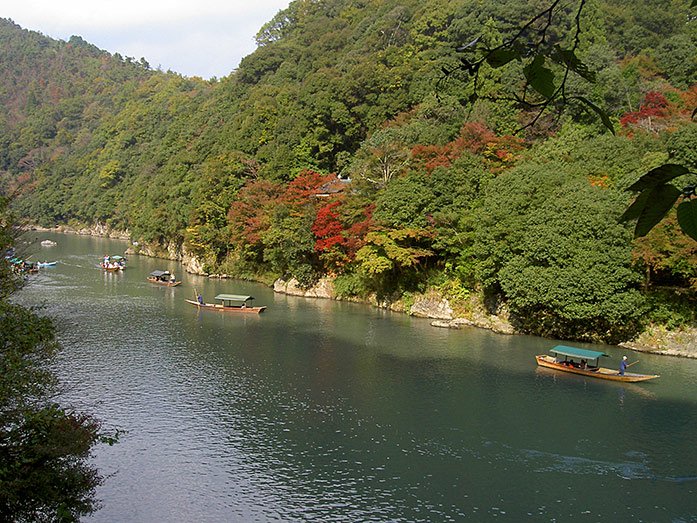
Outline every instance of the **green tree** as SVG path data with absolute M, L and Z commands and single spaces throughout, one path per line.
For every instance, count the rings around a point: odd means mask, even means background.
M 391 299 L 402 290 L 413 290 L 419 282 L 418 273 L 424 261 L 434 253 L 426 246 L 432 235 L 427 231 L 421 229 L 407 228 L 396 229 L 378 230 L 368 233 L 365 238 L 364 244 L 358 251 L 355 258 L 357 269 L 369 282 L 370 287 L 377 293 L 379 299 Z
M 640 277 L 632 268 L 629 233 L 623 225 L 617 223 L 617 206 L 622 197 L 616 191 L 594 186 L 586 179 L 571 174 L 562 163 L 539 165 L 525 165 L 495 179 L 489 184 L 474 221 L 474 251 L 477 256 L 478 276 L 490 294 L 504 296 L 515 322 L 523 331 L 541 335 L 610 342 L 625 339 L 638 329 L 642 308 L 642 298 L 637 289 Z
M 102 431 L 100 422 L 91 415 L 63 407 L 54 401 L 58 391 L 58 381 L 48 367 L 60 348 L 56 340 L 52 323 L 48 318 L 38 316 L 35 312 L 9 302 L 8 297 L 14 287 L 6 261 L 3 257 L 0 261 L 0 418 L 0 521 L 77 521 L 99 509 L 94 490 L 104 481 L 97 471 L 88 461 L 92 449 L 99 441 L 112 443 L 116 440 Z M 0 198 L 0 251 L 4 252 L 8 247 L 10 222 L 6 216 L 6 201 Z
M 228 154 L 208 158 L 198 169 L 199 174 L 192 196 L 192 211 L 186 231 L 185 243 L 192 253 L 212 267 L 221 261 L 228 253 L 230 241 L 230 230 L 227 216 L 235 196 L 245 180 L 253 176 L 256 171 L 256 163 L 241 154 Z

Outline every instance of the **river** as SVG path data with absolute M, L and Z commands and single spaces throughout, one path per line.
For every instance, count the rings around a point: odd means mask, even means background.
M 453 330 L 433 328 L 428 321 L 356 304 L 278 295 L 264 285 L 232 280 L 213 280 L 184 274 L 178 263 L 131 255 L 124 273 L 107 273 L 95 267 L 102 255 L 124 253 L 126 241 L 35 232 L 26 235 L 33 260 L 58 260 L 58 264 L 33 277 L 17 298 L 23 304 L 44 304 L 43 312 L 54 318 L 64 349 L 54 366 L 65 387 L 64 402 L 94 413 L 108 427 L 126 431 L 117 446 L 98 446 L 92 459 L 107 480 L 97 493 L 103 507 L 86 522 L 368 522 L 530 521 L 697 522 L 697 360 L 631 353 L 616 347 L 581 344 L 573 345 L 609 352 L 614 366 L 624 353 L 640 361 L 632 371 L 661 374 L 661 378 L 644 384 L 621 384 L 538 369 L 533 356 L 554 346 L 558 340 L 496 334 L 476 328 Z M 210 302 L 217 293 L 249 294 L 268 309 L 261 315 L 233 315 L 197 310 L 183 300 L 194 296 L 195 288 Z M 169 269 L 184 281 L 180 287 L 165 288 L 148 283 L 145 277 L 155 269 Z M 55 239 L 56 247 L 40 247 L 38 240 Z

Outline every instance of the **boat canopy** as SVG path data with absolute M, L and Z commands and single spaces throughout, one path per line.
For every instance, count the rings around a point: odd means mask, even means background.
M 606 353 L 567 346 L 559 345 L 550 350 L 550 352 L 557 355 L 561 355 L 571 357 L 584 359 L 589 360 L 594 360 L 599 358 L 603 356 L 608 356 Z
M 171 274 L 167 271 L 155 270 L 150 273 L 150 275 L 156 278 L 159 278 L 163 276 Z
M 118 255 L 112 255 L 108 257 L 112 260 L 121 260 L 126 259 L 122 256 Z
M 242 295 L 226 294 L 220 294 L 215 297 L 216 300 L 229 301 L 245 302 L 255 299 L 251 296 Z

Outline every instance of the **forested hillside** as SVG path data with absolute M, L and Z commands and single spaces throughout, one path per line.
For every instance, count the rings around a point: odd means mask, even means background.
M 492 311 L 506 310 L 522 332 L 578 339 L 615 341 L 627 339 L 654 322 L 674 328 L 696 324 L 697 242 L 681 233 L 672 214 L 645 238 L 632 240 L 631 226 L 618 220 L 632 198 L 625 189 L 652 168 L 670 161 L 697 171 L 697 125 L 690 116 L 697 103 L 697 20 L 688 0 L 588 1 L 579 17 L 572 7 L 552 22 L 545 38 L 562 46 L 573 42 L 578 56 L 595 74 L 595 83 L 572 73 L 565 84 L 568 93 L 605 109 L 618 132 L 610 135 L 590 106 L 567 104 L 561 114 L 551 111 L 538 118 L 516 98 L 518 63 L 495 64 L 480 71 L 475 102 L 471 77 L 454 73 L 463 62 L 462 46 L 476 38 L 493 49 L 551 2 L 458 0 L 296 0 L 259 30 L 256 49 L 225 79 L 209 82 L 151 70 L 146 62 L 107 54 L 76 37 L 61 43 L 0 20 L 0 96 L 5 110 L 0 118 L 0 180 L 21 214 L 40 225 L 104 223 L 129 232 L 138 242 L 177 244 L 203 261 L 209 270 L 250 278 L 294 277 L 308 286 L 324 274 L 334 277 L 337 292 L 344 296 L 374 295 L 387 302 L 432 288 L 466 313 L 476 295 Z

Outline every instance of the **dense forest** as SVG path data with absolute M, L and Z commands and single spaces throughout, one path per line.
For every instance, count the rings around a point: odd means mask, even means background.
M 689 0 L 584 1 L 582 13 L 571 8 L 558 10 L 544 37 L 559 47 L 573 41 L 576 55 L 594 74 L 569 74 L 565 90 L 603 109 L 617 130 L 612 135 L 589 105 L 565 103 L 563 112 L 534 113 L 515 96 L 521 66 L 515 59 L 479 69 L 474 99 L 472 79 L 462 72 L 464 44 L 475 40 L 494 49 L 551 2 L 451 0 L 295 0 L 259 30 L 256 50 L 225 78 L 210 81 L 152 70 L 146 60 L 111 55 L 76 37 L 59 42 L 0 19 L 0 184 L 20 215 L 39 225 L 100 223 L 127 232 L 140 243 L 178 246 L 203 262 L 206 270 L 265 281 L 293 277 L 308 287 L 325 275 L 332 276 L 337 294 L 346 297 L 376 296 L 383 304 L 431 289 L 446 297 L 464 315 L 477 301 L 493 312 L 505 311 L 519 332 L 583 340 L 624 341 L 654 323 L 674 330 L 697 324 L 697 242 L 679 230 L 674 211 L 645 237 L 633 240 L 632 226 L 619 219 L 633 197 L 625 190 L 651 168 L 670 162 L 697 171 L 697 125 L 692 118 L 697 102 L 697 15 Z

